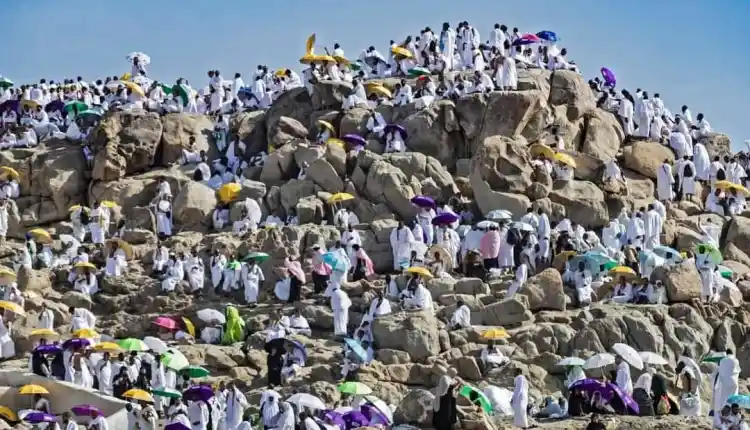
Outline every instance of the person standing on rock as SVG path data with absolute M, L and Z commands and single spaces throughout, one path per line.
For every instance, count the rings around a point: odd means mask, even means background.
M 334 336 L 339 336 L 346 337 L 348 334 L 349 308 L 352 303 L 347 294 L 347 293 L 337 286 L 332 290 L 331 301 L 331 307 L 333 311 Z
M 404 225 L 404 221 L 399 221 L 397 227 L 390 232 L 390 244 L 392 249 L 393 263 L 393 270 L 399 272 L 408 264 L 412 249 L 412 245 L 415 241 L 414 237 L 410 229 Z
M 480 242 L 480 251 L 483 259 L 484 267 L 488 270 L 495 268 L 498 268 L 498 256 L 500 251 L 501 241 L 502 238 L 496 225 L 491 225 L 488 231 L 485 233 Z
M 675 180 L 670 160 L 666 159 L 659 167 L 657 171 L 657 196 L 659 201 L 664 202 L 668 202 L 673 200 L 675 196 L 674 187 Z
M 158 236 L 163 239 L 171 236 L 173 227 L 171 195 L 166 194 L 161 196 L 155 208 L 156 215 L 157 233 Z
M 506 298 L 512 298 L 516 293 L 522 289 L 526 282 L 528 278 L 528 267 L 526 263 L 521 263 L 516 270 L 515 277 L 514 281 L 510 285 Z
M 616 385 L 624 392 L 629 396 L 631 396 L 633 392 L 633 385 L 631 377 L 630 367 L 628 363 L 623 358 L 618 358 L 619 364 L 618 362 L 617 368 Z
M 529 428 L 529 421 L 527 412 L 528 400 L 528 382 L 521 369 L 515 369 L 514 388 L 511 400 L 511 405 L 514 412 L 514 418 L 513 422 L 514 426 L 524 429 Z
M 255 306 L 257 302 L 259 291 L 265 279 L 263 272 L 258 265 L 256 259 L 252 258 L 247 263 L 242 265 L 241 278 L 244 289 L 244 294 L 245 300 L 248 305 Z
M 622 90 L 619 108 L 617 114 L 619 120 L 627 139 L 634 133 L 633 114 L 634 116 L 634 99 L 627 90 Z
M 660 237 L 662 230 L 663 221 L 660 215 L 656 210 L 654 204 L 649 204 L 647 213 L 643 216 L 644 228 L 644 248 L 647 250 L 651 250 L 660 245 Z
M 449 22 L 444 22 L 440 38 L 439 46 L 443 61 L 445 65 L 442 71 L 450 71 L 454 69 L 455 56 L 454 56 L 456 41 L 456 33 L 450 26 Z
M 432 425 L 437 430 L 452 430 L 458 418 L 456 401 L 457 391 L 461 384 L 461 380 L 457 376 L 457 371 L 453 368 L 449 368 L 440 378 L 437 387 L 436 387 L 432 405 L 433 411 L 433 416 Z

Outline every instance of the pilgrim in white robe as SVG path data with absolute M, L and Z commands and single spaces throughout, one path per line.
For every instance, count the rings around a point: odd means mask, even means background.
M 703 181 L 708 181 L 710 178 L 710 160 L 709 155 L 705 146 L 701 143 L 695 143 L 693 150 L 694 156 L 693 160 L 695 167 L 695 179 Z
M 243 265 L 241 277 L 244 288 L 244 296 L 247 304 L 256 303 L 258 297 L 260 285 L 265 279 L 263 272 L 257 264 L 252 263 Z
M 445 64 L 444 70 L 447 71 L 453 70 L 455 66 L 455 59 L 454 55 L 456 42 L 456 31 L 449 27 L 441 32 L 439 47 L 442 55 L 442 59 Z
M 172 220 L 172 211 L 171 203 L 167 200 L 160 200 L 156 207 L 156 214 L 157 234 L 167 236 L 171 236 L 172 234 L 173 223 Z
M 89 297 L 95 294 L 99 291 L 98 285 L 98 281 L 95 273 L 90 273 L 86 275 L 81 275 L 77 276 L 74 286 L 74 290 L 82 293 L 89 296 Z M 108 263 L 111 258 L 108 258 Z M 117 275 L 110 275 L 113 276 L 119 276 Z
M 658 200 L 662 201 L 671 201 L 675 195 L 673 187 L 675 181 L 672 170 L 672 166 L 668 163 L 662 163 L 657 172 L 657 192 Z
M 209 411 L 207 406 L 204 402 L 200 401 L 195 401 L 197 402 L 192 402 L 188 408 L 188 416 L 192 425 L 192 430 L 208 430 L 209 416 Z
M 738 381 L 741 368 L 738 360 L 732 353 L 723 358 L 719 364 L 717 371 L 717 376 L 714 388 L 714 406 L 720 405 L 715 411 L 727 403 L 727 399 L 732 396 L 738 394 Z
M 680 181 L 680 185 L 683 197 L 687 197 L 689 195 L 695 195 L 696 190 L 695 183 L 695 167 L 693 162 L 689 160 L 682 160 L 678 165 L 678 176 Z M 684 175 L 686 168 L 688 165 L 692 171 L 693 175 L 688 177 Z
M 511 400 L 511 405 L 513 409 L 514 420 L 513 421 L 514 426 L 524 428 L 524 429 L 529 427 L 529 423 L 527 411 L 528 401 L 528 382 L 524 376 L 521 374 L 515 377 L 514 382 L 514 388 Z
M 616 385 L 627 394 L 631 397 L 633 390 L 633 386 L 631 377 L 630 366 L 624 359 L 618 364 L 617 368 Z
M 387 124 L 381 113 L 373 110 L 369 116 L 366 125 L 367 130 L 372 133 L 378 136 L 378 138 L 383 138 L 385 128 Z
M 353 248 L 354 245 L 362 245 L 361 237 L 358 231 L 351 228 L 347 229 L 349 230 L 344 231 L 341 237 L 341 241 L 342 245 L 346 248 L 346 252 L 348 257 L 351 262 L 355 262 L 356 260 L 355 252 L 356 252 Z
M 512 298 L 525 284 L 528 278 L 528 268 L 526 263 L 521 263 L 516 270 L 515 276 L 514 280 L 509 288 L 506 298 Z
M 619 108 L 617 113 L 620 118 L 626 136 L 631 136 L 634 132 L 634 125 L 633 121 L 634 109 L 633 103 L 627 98 L 623 97 L 621 100 Z
M 0 358 L 5 359 L 11 358 L 15 356 L 16 352 L 15 347 L 15 343 L 12 338 L 12 322 L 8 322 L 6 323 L 1 314 L 0 317 Z
M 643 218 L 644 226 L 644 248 L 648 250 L 654 249 L 656 247 L 660 246 L 660 233 L 661 235 L 663 221 L 660 215 L 656 210 L 652 208 L 646 212 Z
M 91 211 L 90 216 L 90 221 L 88 225 L 88 229 L 91 234 L 91 242 L 94 244 L 104 244 L 106 237 L 106 231 L 108 227 L 108 222 L 103 215 L 103 211 L 98 208 Z
M 211 279 L 213 288 L 217 289 L 221 283 L 223 275 L 227 262 L 226 256 L 222 254 L 218 254 L 211 257 L 210 262 Z
M 413 294 L 406 296 L 404 300 L 404 307 L 413 310 L 420 310 L 430 312 L 434 310 L 432 296 L 428 289 L 420 282 L 414 290 Z
M 652 106 L 648 99 L 644 99 L 636 96 L 634 110 L 634 117 L 637 123 L 636 136 L 646 138 L 649 136 L 650 129 L 649 128 L 654 114 Z
M 393 270 L 400 270 L 407 266 L 411 255 L 412 245 L 415 241 L 414 237 L 411 231 L 408 227 L 402 225 L 392 230 L 390 234 L 390 244 L 392 249 L 393 259 Z
M 498 258 L 499 269 L 511 269 L 514 265 L 514 245 L 509 244 L 507 240 L 508 232 L 508 228 L 503 228 L 500 232 L 501 237 Z
M 333 290 L 331 297 L 331 306 L 333 311 L 334 329 L 334 336 L 346 336 L 348 333 L 349 308 L 352 303 L 346 292 L 345 292 L 339 288 Z
M 228 390 L 226 402 L 226 430 L 234 430 L 241 423 L 244 413 L 244 411 L 249 405 L 243 393 L 235 387 Z

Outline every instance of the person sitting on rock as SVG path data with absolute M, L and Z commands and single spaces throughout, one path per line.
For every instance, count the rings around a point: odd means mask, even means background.
M 612 301 L 615 303 L 622 304 L 631 303 L 634 301 L 635 295 L 633 289 L 633 285 L 624 277 L 620 277 L 619 282 L 615 287 L 613 292 Z
M 405 153 L 406 147 L 404 140 L 404 129 L 398 126 L 394 126 L 390 125 L 386 127 L 386 131 L 385 140 L 386 140 L 385 153 Z
M 457 299 L 455 309 L 448 324 L 449 330 L 456 330 L 467 329 L 471 327 L 471 310 L 462 299 Z
M 404 307 L 408 310 L 418 310 L 431 312 L 433 309 L 433 303 L 431 293 L 420 280 L 413 284 L 413 288 L 409 291 L 408 295 L 404 299 Z

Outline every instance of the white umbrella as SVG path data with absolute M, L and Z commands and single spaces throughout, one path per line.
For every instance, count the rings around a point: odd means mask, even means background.
M 319 398 L 315 396 L 308 393 L 297 393 L 288 398 L 287 402 L 297 405 L 299 407 L 306 407 L 312 409 L 319 410 L 323 410 L 327 408 L 325 403 Z
M 223 313 L 217 310 L 208 308 L 207 309 L 203 309 L 197 312 L 197 317 L 201 320 L 207 323 L 211 323 L 212 322 L 217 321 L 221 324 L 223 324 L 227 321 Z
M 508 416 L 513 415 L 513 409 L 511 405 L 512 392 L 510 390 L 491 385 L 484 388 L 483 392 L 490 402 L 495 413 L 502 416 Z
M 621 343 L 617 343 L 613 345 L 612 350 L 621 357 L 632 366 L 638 369 L 643 369 L 643 361 L 637 351 L 628 345 Z
M 527 223 L 523 222 L 515 222 L 511 224 L 511 228 L 514 228 L 520 230 L 520 231 L 533 232 L 535 231 L 535 228 L 531 225 Z
M 154 352 L 158 354 L 162 354 L 167 351 L 168 347 L 161 339 L 152 336 L 148 336 L 143 339 L 144 343 Z
M 640 351 L 639 355 L 641 359 L 644 364 L 660 365 L 664 365 L 668 364 L 667 360 L 661 356 L 655 353 L 647 351 Z
M 485 230 L 489 229 L 494 226 L 495 227 L 499 227 L 498 223 L 493 221 L 485 220 L 478 223 L 477 222 L 477 227 L 480 229 L 485 229 Z
M 391 423 L 393 422 L 393 413 L 391 409 L 384 401 L 377 397 L 372 395 L 365 395 L 365 400 L 373 406 L 385 416 L 386 416 Z
M 595 369 L 602 368 L 615 363 L 615 358 L 612 354 L 606 353 L 600 353 L 602 354 L 597 354 L 591 357 L 585 362 L 583 367 L 586 369 Z
M 495 210 L 491 211 L 487 214 L 486 219 L 491 220 L 509 220 L 513 218 L 513 217 L 512 213 L 506 210 Z
M 151 60 L 149 56 L 141 52 L 132 52 L 126 56 L 126 58 L 131 64 L 135 58 L 138 57 L 141 65 L 149 65 Z
M 352 411 L 353 409 L 353 407 L 348 406 L 344 406 L 342 407 L 341 407 L 334 409 L 334 412 L 341 414 L 343 414 L 342 415 Z
M 576 357 L 567 357 L 557 362 L 558 367 L 559 366 L 577 366 L 581 367 L 585 365 L 586 361 L 580 358 Z

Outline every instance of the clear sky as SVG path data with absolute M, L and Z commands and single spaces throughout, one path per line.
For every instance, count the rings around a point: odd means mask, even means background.
M 750 0 L 541 0 L 529 1 L 483 0 L 458 1 L 444 0 L 267 1 L 255 0 L 3 0 L 0 39 L 7 41 L 0 50 L 0 74 L 20 83 L 79 76 L 87 80 L 130 71 L 124 56 L 133 51 L 143 51 L 153 58 L 149 71 L 153 78 L 170 82 L 183 75 L 194 85 L 204 82 L 207 69 L 219 69 L 226 78 L 238 71 L 249 77 L 259 63 L 274 67 L 297 67 L 308 34 L 317 33 L 319 50 L 338 41 L 351 59 L 356 57 L 361 49 L 374 44 L 384 53 L 390 39 L 398 41 L 428 25 L 437 32 L 443 22 L 466 20 L 479 29 L 485 40 L 495 22 L 518 27 L 523 32 L 556 31 L 569 51 L 569 59 L 578 62 L 587 78 L 595 77 L 602 65 L 616 72 L 619 87 L 657 92 L 674 112 L 687 103 L 694 115 L 703 111 L 715 130 L 729 134 L 736 149 L 744 149 L 743 140 L 750 139 L 749 85 L 743 83 L 750 66 L 744 27 L 750 14 Z

